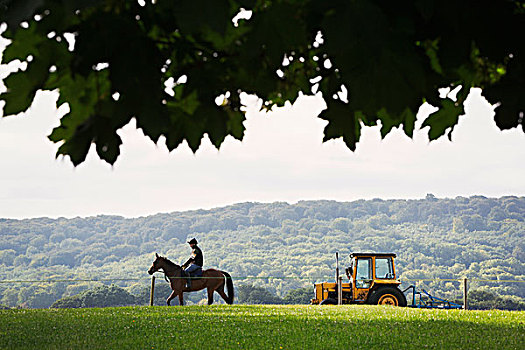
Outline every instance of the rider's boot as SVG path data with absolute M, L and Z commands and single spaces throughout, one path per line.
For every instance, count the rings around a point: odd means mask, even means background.
M 187 277 L 187 281 L 186 285 L 189 290 L 191 287 L 191 275 L 190 273 L 185 271 L 185 276 Z

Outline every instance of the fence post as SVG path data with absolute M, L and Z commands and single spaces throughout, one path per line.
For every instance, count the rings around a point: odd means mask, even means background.
M 338 292 L 338 305 L 342 305 L 342 277 L 340 276 L 338 276 L 337 284 Z
M 154 302 L 154 294 L 155 280 L 155 276 L 152 276 L 151 282 L 150 297 L 150 306 L 153 306 Z
M 468 309 L 468 282 L 466 276 L 463 280 L 463 309 L 466 310 Z

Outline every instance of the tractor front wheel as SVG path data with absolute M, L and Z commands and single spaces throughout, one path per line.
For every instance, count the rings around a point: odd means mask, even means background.
M 332 298 L 328 298 L 323 300 L 320 302 L 320 305 L 336 305 L 338 304 L 336 299 Z
M 403 293 L 397 288 L 393 287 L 382 287 L 372 292 L 372 293 L 368 299 L 368 304 L 377 305 L 387 305 L 405 307 L 407 306 L 407 302 L 405 297 Z

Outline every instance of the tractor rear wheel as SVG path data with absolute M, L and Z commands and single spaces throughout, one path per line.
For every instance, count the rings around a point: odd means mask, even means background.
M 328 298 L 323 300 L 320 302 L 320 305 L 336 305 L 338 304 L 336 299 L 332 298 Z
M 392 287 L 382 287 L 372 292 L 368 300 L 367 304 L 378 305 L 390 305 L 395 306 L 406 307 L 407 305 L 406 297 L 404 295 L 398 288 Z

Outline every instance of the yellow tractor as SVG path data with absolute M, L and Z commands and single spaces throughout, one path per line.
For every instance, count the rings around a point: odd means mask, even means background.
M 339 303 L 339 299 L 341 304 L 366 304 L 399 306 L 403 307 L 407 306 L 407 301 L 405 295 L 399 288 L 401 282 L 397 280 L 394 261 L 396 254 L 392 253 L 352 253 L 350 256 L 351 261 L 350 265 L 345 271 L 350 282 L 342 282 L 339 272 L 338 261 L 338 254 L 336 254 L 337 265 L 336 274 L 336 282 L 324 282 L 315 284 L 315 298 L 311 300 L 312 304 L 328 305 L 331 304 L 335 305 Z

